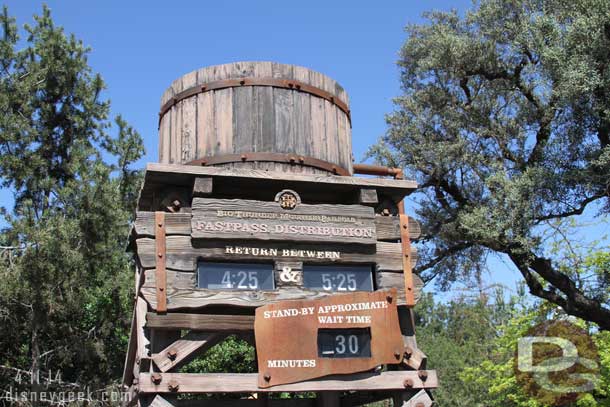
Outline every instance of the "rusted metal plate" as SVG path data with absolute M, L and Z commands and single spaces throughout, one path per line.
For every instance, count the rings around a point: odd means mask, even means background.
M 403 343 L 397 313 L 397 289 L 387 291 L 361 292 L 333 296 L 319 300 L 284 301 L 260 307 L 256 310 L 255 325 L 255 333 L 259 372 L 258 387 L 265 388 L 281 384 L 293 383 L 334 374 L 345 374 L 365 371 L 380 365 L 400 363 L 403 356 Z
M 155 212 L 155 238 L 157 255 L 156 256 L 156 288 L 157 312 L 162 313 L 167 312 L 167 295 L 166 288 L 167 290 L 166 271 L 166 242 L 165 219 L 165 212 Z

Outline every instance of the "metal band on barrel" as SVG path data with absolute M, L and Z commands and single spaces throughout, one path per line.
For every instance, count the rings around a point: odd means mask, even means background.
M 332 103 L 345 113 L 351 124 L 351 117 L 349 107 L 344 101 L 332 94 L 322 89 L 296 80 L 273 78 L 242 78 L 221 80 L 194 86 L 183 91 L 170 98 L 161 108 L 159 115 L 160 118 L 177 103 L 187 98 L 204 92 L 234 87 L 249 86 L 268 86 L 305 92 L 324 99 Z
M 337 175 L 346 176 L 351 176 L 350 172 L 344 168 L 332 163 L 312 157 L 294 154 L 273 153 L 265 152 L 251 152 L 247 153 L 219 155 L 206 157 L 185 163 L 186 165 L 209 166 L 229 163 L 244 162 L 272 162 L 285 163 L 293 165 L 299 165 L 311 167 L 323 170 Z

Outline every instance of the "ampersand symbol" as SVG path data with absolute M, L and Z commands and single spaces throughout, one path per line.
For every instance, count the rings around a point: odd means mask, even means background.
M 286 266 L 282 268 L 282 271 L 279 276 L 281 281 L 286 282 L 292 282 L 297 283 L 299 279 L 299 272 L 297 271 L 292 271 L 291 267 L 287 266 Z

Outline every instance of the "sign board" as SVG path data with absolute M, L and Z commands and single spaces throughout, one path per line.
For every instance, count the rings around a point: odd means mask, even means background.
M 348 243 L 374 245 L 377 239 L 373 208 L 360 205 L 337 205 L 321 204 L 317 205 L 299 204 L 289 209 L 282 207 L 280 202 L 228 199 L 194 198 L 192 208 L 192 238 L 247 240 L 266 240 L 304 242 Z
M 307 380 L 334 374 L 345 374 L 365 371 L 380 365 L 400 363 L 403 356 L 403 341 L 400 329 L 396 305 L 397 299 L 396 289 L 386 291 L 362 292 L 335 295 L 319 300 L 304 300 L 284 301 L 256 308 L 255 333 L 259 372 L 258 385 L 262 388 Z

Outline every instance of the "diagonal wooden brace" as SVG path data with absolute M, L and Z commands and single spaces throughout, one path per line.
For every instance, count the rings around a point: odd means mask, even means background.
M 187 363 L 199 354 L 207 350 L 224 339 L 226 335 L 192 331 L 183 337 L 177 340 L 158 353 L 153 354 L 152 358 L 159 370 L 164 373 Z

